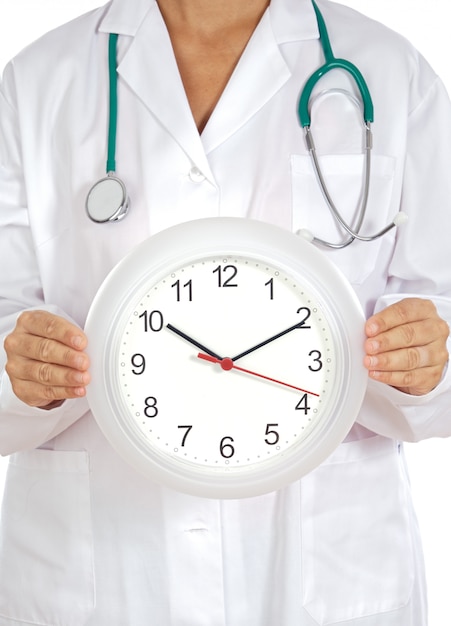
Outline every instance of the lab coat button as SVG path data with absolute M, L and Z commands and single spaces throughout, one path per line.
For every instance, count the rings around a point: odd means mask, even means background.
M 190 169 L 189 173 L 189 177 L 192 182 L 199 183 L 204 181 L 205 177 L 201 171 L 195 166 L 194 166 Z

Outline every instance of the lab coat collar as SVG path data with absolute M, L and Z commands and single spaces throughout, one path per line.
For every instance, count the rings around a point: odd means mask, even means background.
M 190 159 L 210 181 L 214 182 L 207 155 L 239 129 L 289 80 L 291 73 L 280 50 L 281 43 L 317 38 L 319 34 L 311 0 L 272 0 L 269 10 L 264 15 L 204 131 L 200 137 L 194 122 L 179 73 L 169 37 L 156 0 L 113 0 L 99 28 L 100 32 L 113 32 L 134 37 L 118 67 L 119 74 L 145 105 L 180 145 Z M 236 94 L 240 94 L 240 100 L 236 102 Z M 248 84 L 252 75 L 252 86 Z
M 311 0 L 272 0 L 269 9 L 275 38 L 278 43 L 284 43 L 292 41 L 298 41 L 319 38 L 317 23 Z M 99 32 L 120 34 L 134 36 L 137 32 L 148 12 L 157 4 L 157 0 L 111 0 L 109 7 L 99 27 Z
M 272 0 L 269 9 L 274 36 L 278 44 L 315 39 L 319 39 L 319 31 L 316 17 L 311 0 Z
M 155 3 L 155 0 L 111 0 L 109 7 L 99 27 L 99 32 L 135 36 L 146 15 Z

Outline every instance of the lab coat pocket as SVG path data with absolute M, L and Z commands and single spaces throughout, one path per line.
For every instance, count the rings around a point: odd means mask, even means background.
M 292 230 L 296 233 L 305 229 L 316 237 L 332 243 L 340 243 L 349 237 L 333 217 L 320 188 L 310 157 L 306 155 L 292 155 L 291 160 L 292 182 Z M 353 228 L 356 224 L 361 198 L 364 174 L 364 158 L 362 154 L 350 154 L 346 155 L 327 155 L 319 157 L 322 172 L 331 197 L 345 222 Z M 395 159 L 387 156 L 372 155 L 368 204 L 360 233 L 364 235 L 372 235 L 388 225 L 398 211 L 392 204 Z M 372 242 L 363 242 L 356 240 L 350 246 L 336 250 L 321 246 L 353 284 L 361 284 L 374 269 L 382 242 L 393 241 L 394 229 L 390 233 Z
M 325 626 L 370 616 L 375 616 L 404 607 L 409 602 L 413 585 L 413 546 L 406 480 L 396 442 L 376 435 L 368 439 L 342 444 L 325 463 L 303 479 L 301 500 L 302 520 L 302 562 L 304 586 L 303 605 L 318 625 Z
M 0 531 L 0 624 L 10 624 L 10 620 L 16 620 L 24 623 L 51 626 L 80 626 L 85 623 L 94 606 L 94 591 L 89 479 L 89 461 L 87 453 L 82 451 L 33 450 L 12 455 L 9 463 L 2 510 L 2 521 Z

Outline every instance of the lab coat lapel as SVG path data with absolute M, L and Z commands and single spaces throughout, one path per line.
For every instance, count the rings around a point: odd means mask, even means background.
M 291 73 L 282 56 L 271 28 L 269 13 L 266 12 L 252 37 L 224 91 L 202 135 L 203 144 L 207 154 L 233 134 L 261 109 L 265 104 L 280 88 L 290 78 Z
M 291 77 L 291 71 L 281 51 L 281 46 L 286 43 L 319 38 L 317 23 L 311 0 L 272 0 L 270 5 L 248 44 L 202 135 L 202 140 L 207 155 L 245 124 L 264 106 Z
M 190 109 L 174 56 L 169 36 L 157 5 L 153 4 L 138 29 L 127 51 L 118 66 L 118 73 L 159 122 L 181 147 L 195 165 L 213 182 L 213 179 L 203 146 Z

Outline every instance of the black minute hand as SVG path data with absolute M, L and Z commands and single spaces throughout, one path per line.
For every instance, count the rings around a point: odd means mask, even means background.
M 171 331 L 175 333 L 187 341 L 200 349 L 207 354 L 220 360 L 223 358 L 218 355 L 210 350 L 200 343 L 177 328 L 170 324 L 167 324 L 166 327 Z
M 304 321 L 298 323 L 286 329 L 271 337 L 252 347 L 232 358 L 232 361 L 235 361 L 255 351 L 271 342 L 276 340 L 281 337 L 291 332 L 304 326 L 305 319 Z

